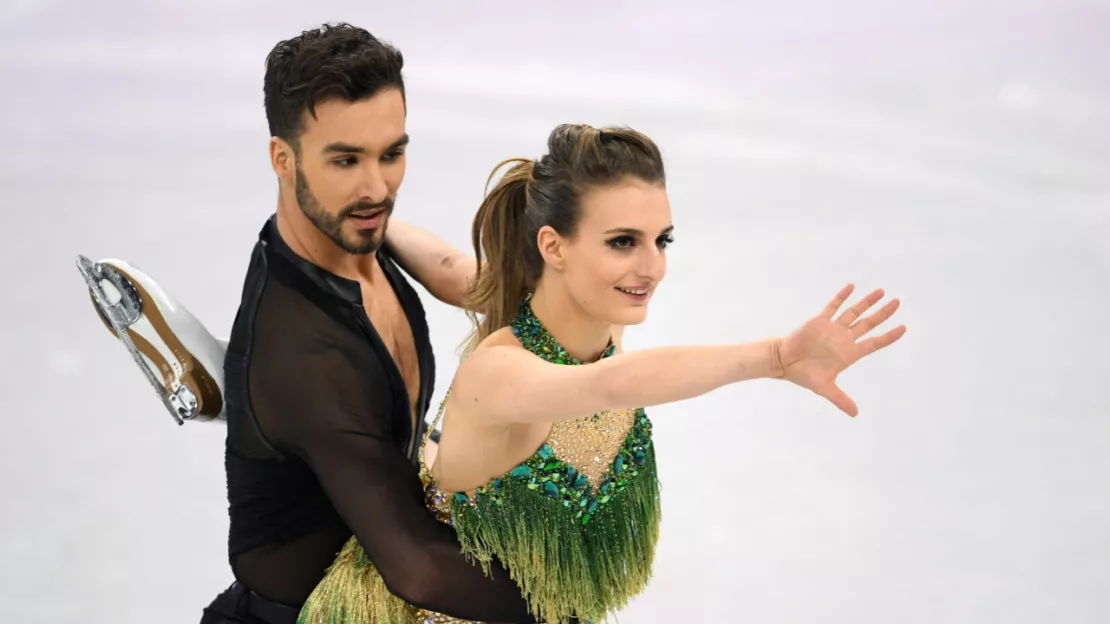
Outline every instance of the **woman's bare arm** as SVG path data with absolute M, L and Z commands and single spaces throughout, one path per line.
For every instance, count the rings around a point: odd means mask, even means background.
M 779 339 L 769 339 L 742 344 L 658 348 L 615 355 L 592 364 L 571 366 L 550 363 L 517 346 L 510 345 L 479 348 L 465 360 L 458 372 L 452 393 L 467 408 L 497 421 L 526 423 L 570 419 L 608 409 L 654 406 L 700 396 L 725 385 L 751 379 L 781 376 L 782 370 L 778 358 Z

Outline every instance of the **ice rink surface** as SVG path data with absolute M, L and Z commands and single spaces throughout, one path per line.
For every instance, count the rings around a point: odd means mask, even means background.
M 125 258 L 154 276 L 217 333 L 227 334 L 238 302 L 242 276 L 257 230 L 276 205 L 262 101 L 263 60 L 273 43 L 325 21 L 350 20 L 397 44 L 405 53 L 412 146 L 396 213 L 463 248 L 490 167 L 507 156 L 538 156 L 556 123 L 628 124 L 653 136 L 666 152 L 676 231 L 668 278 L 654 299 L 647 324 L 627 331 L 629 348 L 745 340 L 786 332 L 815 312 L 847 281 L 901 298 L 908 334 L 898 345 L 852 368 L 841 380 L 862 411 L 853 421 L 819 398 L 781 382 L 754 382 L 654 410 L 666 507 L 655 576 L 648 590 L 621 614 L 621 622 L 751 622 L 785 624 L 1092 624 L 1110 621 L 1110 190 L 1110 2 L 1093 0 L 756 2 L 506 2 L 74 1 L 6 0 L 0 8 L 0 171 L 6 303 L 0 312 L 4 425 L 0 448 L 0 621 L 20 624 L 197 622 L 202 608 L 232 580 L 226 561 L 227 519 L 220 427 L 174 426 L 128 357 L 97 320 L 74 264 L 76 255 Z M 467 323 L 462 314 L 425 297 L 439 362 L 437 397 L 446 389 Z

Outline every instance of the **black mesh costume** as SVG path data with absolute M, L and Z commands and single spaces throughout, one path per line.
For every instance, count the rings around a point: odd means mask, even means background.
M 389 252 L 383 248 L 377 255 L 411 325 L 420 365 L 419 430 L 413 431 L 409 396 L 402 377 L 364 311 L 359 284 L 332 274 L 296 255 L 278 235 L 275 216 L 264 225 L 252 255 L 225 362 L 228 430 L 226 457 L 230 521 L 229 556 L 237 580 L 258 597 L 299 608 L 353 532 L 393 592 L 417 606 L 467 619 L 501 622 L 533 622 L 521 593 L 504 568 L 496 567 L 492 578 L 462 556 L 453 529 L 437 521 L 426 508 L 417 471 L 416 445 L 426 426 L 423 418 L 433 392 L 434 364 L 423 307 Z M 213 605 L 221 613 L 230 607 Z

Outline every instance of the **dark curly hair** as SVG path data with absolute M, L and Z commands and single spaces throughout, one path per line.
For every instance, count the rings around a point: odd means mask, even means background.
M 345 23 L 339 23 L 305 31 L 296 37 L 278 43 L 267 56 L 264 83 L 264 106 L 271 136 L 280 137 L 299 150 L 299 138 L 303 131 L 303 112 L 307 111 L 315 120 L 315 105 L 324 98 L 337 97 L 352 101 L 371 97 L 385 88 L 397 87 L 404 98 L 404 85 L 402 76 L 403 56 L 399 50 L 375 37 L 364 29 Z

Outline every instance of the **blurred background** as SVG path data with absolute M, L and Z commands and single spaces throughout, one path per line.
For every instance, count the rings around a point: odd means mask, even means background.
M 853 367 L 840 382 L 862 409 L 853 421 L 820 398 L 780 382 L 753 382 L 654 410 L 664 491 L 664 531 L 652 584 L 621 616 L 621 622 L 928 623 L 1090 623 L 1110 621 L 1110 330 L 1110 3 L 1104 0 L 677 2 L 447 2 L 4 0 L 0 8 L 0 177 L 7 286 L 0 316 L 4 423 L 0 449 L 0 621 L 16 623 L 109 623 L 198 622 L 203 607 L 229 583 L 222 426 L 175 426 L 125 352 L 98 321 L 74 262 L 76 255 L 124 258 L 152 275 L 220 336 L 231 327 L 251 246 L 277 200 L 262 101 L 263 60 L 273 44 L 323 22 L 350 21 L 397 45 L 405 54 L 412 149 L 395 214 L 467 249 L 469 226 L 491 167 L 506 157 L 541 155 L 549 129 L 563 122 L 631 125 L 658 140 L 667 159 L 677 241 L 647 323 L 625 335 L 629 348 L 746 340 L 790 331 L 851 280 L 862 293 L 881 286 L 904 302 L 894 321 L 910 326 L 900 344 Z M 439 364 L 437 402 L 450 379 L 467 325 L 464 315 L 425 296 Z

